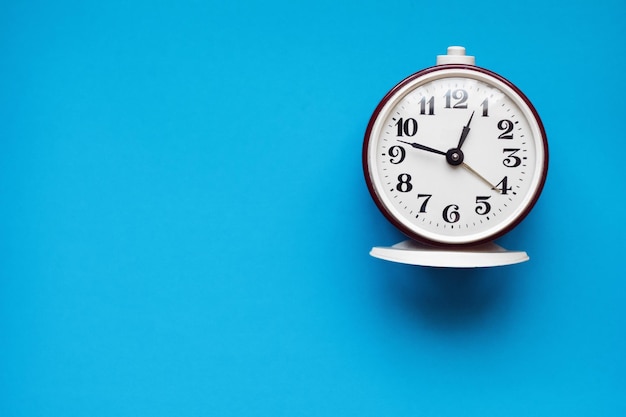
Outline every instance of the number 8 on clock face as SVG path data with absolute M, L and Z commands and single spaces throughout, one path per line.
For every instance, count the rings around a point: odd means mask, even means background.
M 376 109 L 367 127 L 363 150 L 363 164 L 368 188 L 379 209 L 393 224 L 410 237 L 425 243 L 442 246 L 474 245 L 491 241 L 515 227 L 530 211 L 539 197 L 546 178 L 548 159 L 546 135 L 536 110 L 520 90 L 504 78 L 488 70 L 470 65 L 448 64 L 425 69 L 405 79 L 386 95 Z

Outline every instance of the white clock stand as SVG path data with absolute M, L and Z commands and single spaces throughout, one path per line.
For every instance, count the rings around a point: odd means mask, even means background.
M 370 252 L 370 256 L 389 261 L 413 265 L 436 267 L 469 268 L 502 266 L 525 262 L 530 259 L 525 251 L 509 251 L 492 242 L 473 247 L 453 249 L 438 248 L 424 245 L 412 240 L 406 240 L 389 247 L 374 247 Z

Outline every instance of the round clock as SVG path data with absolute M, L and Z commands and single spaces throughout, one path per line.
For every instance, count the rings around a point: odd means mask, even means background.
M 539 197 L 546 179 L 548 160 L 548 150 L 545 131 L 538 114 L 526 96 L 510 82 L 498 74 L 474 65 L 474 57 L 466 56 L 463 47 L 449 47 L 447 55 L 438 57 L 436 66 L 419 71 L 399 83 L 380 102 L 369 121 L 363 145 L 363 167 L 368 188 L 376 204 L 387 219 L 410 238 L 429 245 L 455 247 L 471 246 L 489 242 L 505 234 L 521 222 L 530 211 Z

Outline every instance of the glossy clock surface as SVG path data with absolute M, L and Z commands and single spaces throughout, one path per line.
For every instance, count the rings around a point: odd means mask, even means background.
M 442 65 L 419 72 L 404 80 L 388 93 L 376 109 L 367 128 L 363 151 L 363 160 L 366 182 L 374 200 L 385 216 L 408 236 L 423 242 L 438 245 L 467 245 L 483 243 L 497 238 L 519 223 L 528 213 L 538 198 L 546 178 L 548 159 L 546 136 L 540 119 L 531 103 L 514 85 L 498 75 L 482 68 L 465 65 Z

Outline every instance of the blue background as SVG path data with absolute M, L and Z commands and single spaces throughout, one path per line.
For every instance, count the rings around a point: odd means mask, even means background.
M 625 1 L 545 2 L 273 1 L 116 1 L 3 2 L 0 19 L 0 416 L 556 416 L 626 416 L 626 285 L 623 271 L 625 170 L 619 154 L 624 145 Z M 543 118 L 552 154 L 547 186 L 535 209 L 519 227 L 499 241 L 504 247 L 528 251 L 530 263 L 482 270 L 429 269 L 383 262 L 367 255 L 372 246 L 393 244 L 404 238 L 379 214 L 364 185 L 361 163 L 363 133 L 373 109 L 388 90 L 407 75 L 434 64 L 435 56 L 455 44 L 464 45 L 480 65 L 502 74 L 528 94 Z

